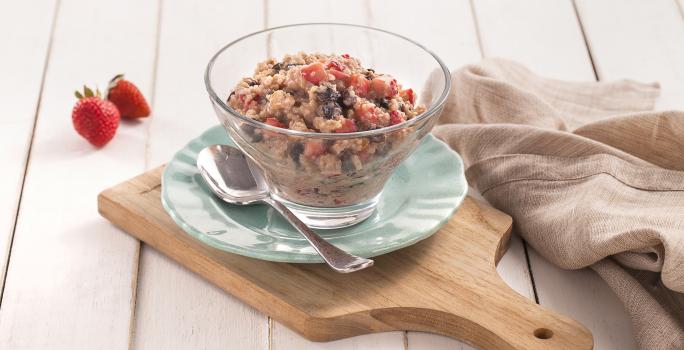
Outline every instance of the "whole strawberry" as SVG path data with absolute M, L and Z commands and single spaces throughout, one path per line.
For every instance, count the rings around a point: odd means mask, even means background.
M 119 74 L 110 81 L 106 98 L 117 106 L 122 118 L 132 118 L 130 119 L 146 117 L 150 115 L 150 107 L 142 94 L 134 84 L 124 79 L 123 75 Z
M 90 88 L 84 86 L 83 93 L 76 91 L 75 95 L 79 99 L 72 111 L 72 120 L 75 130 L 88 141 L 96 147 L 101 147 L 108 143 L 114 136 L 119 125 L 120 115 L 119 111 L 115 105 L 109 101 L 102 99 L 99 89 L 95 95 Z

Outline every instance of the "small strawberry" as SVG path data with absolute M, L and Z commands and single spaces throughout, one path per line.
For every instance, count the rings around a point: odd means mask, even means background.
M 120 115 L 119 111 L 115 105 L 109 101 L 102 99 L 99 89 L 95 95 L 90 88 L 84 86 L 83 94 L 77 90 L 75 94 L 78 100 L 72 111 L 72 120 L 75 130 L 88 141 L 96 147 L 101 147 L 108 143 L 114 136 L 119 125 Z
M 134 84 L 124 79 L 123 74 L 119 74 L 112 79 L 109 84 L 106 98 L 117 106 L 122 118 L 142 118 L 150 115 L 150 107 L 142 94 Z

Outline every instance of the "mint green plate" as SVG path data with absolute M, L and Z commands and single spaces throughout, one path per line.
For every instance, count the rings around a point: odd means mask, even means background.
M 205 147 L 212 144 L 234 144 L 220 125 L 207 131 L 180 150 L 167 165 L 162 176 L 162 205 L 177 224 L 192 236 L 211 246 L 228 252 L 270 261 L 300 263 L 319 263 L 323 261 L 305 239 L 276 212 L 267 205 L 239 206 L 227 204 L 215 197 L 206 186 L 196 167 L 196 159 L 199 152 Z M 319 234 L 343 250 L 364 257 L 371 257 L 390 252 L 413 244 L 432 235 L 447 221 L 462 202 L 467 192 L 467 187 L 461 157 L 432 135 L 428 135 L 411 156 L 400 165 L 386 184 L 375 213 L 363 222 L 354 226 L 335 230 L 318 230 Z

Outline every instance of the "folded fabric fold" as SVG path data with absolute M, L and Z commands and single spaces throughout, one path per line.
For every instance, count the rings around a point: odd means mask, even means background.
M 631 315 L 638 344 L 644 349 L 684 349 L 684 197 L 684 111 L 651 112 L 659 90 L 658 84 L 641 84 L 633 81 L 603 82 L 567 82 L 539 77 L 519 64 L 501 59 L 488 59 L 477 65 L 466 66 L 452 75 L 452 91 L 435 134 L 463 156 L 468 180 L 490 203 L 514 217 L 515 230 L 549 261 L 565 269 L 593 268 L 617 294 Z M 653 272 L 661 288 L 653 291 Z

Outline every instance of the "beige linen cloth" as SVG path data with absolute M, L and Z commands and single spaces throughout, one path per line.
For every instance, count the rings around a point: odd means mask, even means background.
M 515 231 L 549 261 L 565 269 L 591 268 L 600 275 L 620 299 L 631 316 L 637 342 L 642 349 L 684 349 L 684 176 L 684 112 L 652 112 L 659 90 L 658 84 L 642 84 L 630 81 L 602 82 L 568 82 L 542 78 L 516 63 L 499 59 L 488 59 L 479 64 L 467 66 L 453 73 L 451 94 L 434 133 L 464 157 L 468 181 L 493 205 L 514 217 Z

